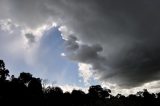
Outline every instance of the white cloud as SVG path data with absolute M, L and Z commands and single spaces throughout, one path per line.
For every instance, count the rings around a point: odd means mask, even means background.
M 66 27 L 68 26 L 63 26 L 65 25 L 59 27 L 59 29 L 60 33 L 61 31 L 61 35 L 64 40 L 68 40 L 70 36 L 74 35 L 73 31 L 70 30 Z
M 34 29 L 29 27 L 25 27 L 22 31 L 22 34 L 26 35 L 24 34 L 28 33 L 32 33 L 37 39 L 38 40 L 42 37 L 45 31 L 47 31 L 52 28 L 57 26 L 55 22 L 49 22 L 47 23 L 46 23 L 38 27 L 34 28 Z
M 86 94 L 88 92 L 88 88 L 85 88 L 75 85 L 63 84 L 65 85 L 56 85 L 54 86 L 59 86 L 64 92 L 69 91 L 67 92 L 72 92 L 72 90 L 81 90 L 85 92 Z
M 67 55 L 65 53 L 61 53 L 61 56 L 65 57 Z
M 5 19 L 7 20 L 0 20 L 0 32 L 1 36 L 0 34 L 1 42 L 1 48 L 4 48 L 1 50 L 5 51 L 5 49 L 8 53 L 17 54 L 17 55 L 21 52 L 19 51 L 24 51 L 26 46 L 25 38 L 22 35 L 21 37 L 21 32 L 22 28 L 19 26 L 13 23 L 10 19 Z
M 85 85 L 89 85 L 89 83 L 92 77 L 94 77 L 93 74 L 92 66 L 88 64 L 82 63 L 78 63 L 79 71 L 79 76 L 82 77 L 85 84 Z
M 24 69 L 27 67 L 21 68 L 24 70 L 14 70 L 15 72 L 22 71 L 33 71 L 34 74 L 35 69 L 41 68 L 41 73 L 45 73 L 42 71 L 45 71 L 45 66 L 42 66 L 42 61 L 39 61 L 39 50 L 43 48 L 39 47 L 41 42 L 40 41 L 44 33 L 52 28 L 55 27 L 55 24 L 53 23 L 46 25 L 41 26 L 35 29 L 31 29 L 27 27 L 14 23 L 11 19 L 7 19 L 5 20 L 0 20 L 0 50 L 1 50 L 0 54 L 0 58 L 6 60 L 10 60 L 6 62 L 10 63 L 8 64 L 10 65 L 8 66 L 17 67 L 17 69 L 22 66 L 12 66 L 13 62 L 12 64 L 11 61 L 16 63 L 17 62 L 17 64 L 25 66 L 31 67 L 34 69 L 32 70 L 28 70 Z M 29 33 L 31 33 L 31 36 L 33 36 L 33 38 L 26 37 L 25 35 Z M 31 45 L 31 44 L 30 39 L 34 39 L 35 38 L 35 41 L 33 45 Z M 20 74 L 18 73 L 12 73 L 12 71 L 10 72 L 13 74 Z M 19 62 L 23 63 L 22 64 L 18 63 Z M 43 76 L 42 74 L 40 77 Z M 34 41 L 34 40 L 31 40 L 32 41 Z
M 101 82 L 102 87 L 105 88 L 111 89 L 112 92 L 110 93 L 113 95 L 117 95 L 119 92 L 119 94 L 123 94 L 123 95 L 127 96 L 131 94 L 135 94 L 140 91 L 144 91 L 142 90 L 147 89 L 149 92 L 154 93 L 158 93 L 160 90 L 160 85 L 159 87 L 160 82 L 159 79 L 158 81 L 154 81 L 146 83 L 141 86 L 128 89 L 122 88 L 118 86 L 117 85 L 117 84 L 110 83 L 106 82 Z

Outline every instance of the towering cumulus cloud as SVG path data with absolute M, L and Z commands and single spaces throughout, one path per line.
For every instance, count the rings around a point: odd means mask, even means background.
M 1 18 L 9 18 L 16 23 L 24 26 L 30 28 L 36 28 L 44 24 L 48 24 L 50 22 L 56 22 L 60 27 L 60 31 L 62 32 L 62 36 L 66 41 L 66 55 L 69 59 L 74 60 L 80 63 L 90 64 L 95 74 L 99 80 L 104 81 L 115 83 L 120 86 L 126 88 L 139 86 L 145 83 L 153 81 L 160 79 L 160 44 L 159 46 L 160 38 L 160 1 L 156 0 L 89 0 L 1 0 L 0 7 Z M 32 42 L 34 41 L 33 37 L 30 33 L 25 36 Z M 9 6 L 4 8 L 3 4 L 7 4 Z

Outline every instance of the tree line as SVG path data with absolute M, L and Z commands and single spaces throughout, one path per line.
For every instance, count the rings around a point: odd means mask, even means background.
M 42 80 L 39 78 L 33 77 L 31 73 L 22 72 L 17 78 L 13 75 L 9 75 L 9 71 L 10 70 L 6 69 L 5 64 L 3 60 L 0 60 L 0 105 L 9 105 L 18 106 L 27 105 L 48 106 L 62 106 L 60 105 L 67 106 L 144 106 L 148 105 L 159 106 L 160 104 L 160 93 L 151 93 L 147 91 L 147 89 L 142 90 L 144 91 L 140 91 L 133 95 L 133 94 L 128 95 L 127 97 L 121 94 L 117 94 L 116 96 L 113 96 L 110 89 L 103 88 L 99 85 L 94 85 L 89 87 L 88 92 L 89 93 L 86 93 L 81 90 L 72 90 L 72 92 L 65 92 L 59 87 L 50 86 L 46 87 L 42 87 Z

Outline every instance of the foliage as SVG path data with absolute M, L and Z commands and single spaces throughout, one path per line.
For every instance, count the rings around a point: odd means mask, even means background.
M 143 106 L 148 105 L 159 106 L 160 104 L 160 93 L 154 94 L 155 93 L 150 93 L 146 88 L 142 91 L 136 92 L 138 93 L 134 95 L 132 94 L 126 97 L 125 96 L 121 94 L 117 94 L 116 96 L 111 95 L 111 91 L 112 90 L 103 88 L 99 85 L 94 85 L 89 87 L 88 93 L 86 93 L 81 90 L 73 90 L 71 93 L 67 92 L 63 92 L 63 91 L 60 87 L 56 87 L 50 86 L 46 88 L 42 86 L 41 80 L 42 79 L 33 77 L 32 74 L 24 72 L 20 73 L 19 77 L 15 79 L 14 75 L 11 75 L 10 80 L 7 80 L 8 75 L 9 77 L 9 72 L 5 67 L 3 60 L 0 60 L 0 97 L 1 105 L 29 105 L 50 106 L 57 106 L 61 105 L 76 106 Z

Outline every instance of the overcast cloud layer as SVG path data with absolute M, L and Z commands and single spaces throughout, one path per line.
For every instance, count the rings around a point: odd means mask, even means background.
M 142 84 L 160 79 L 160 44 L 159 46 L 160 38 L 160 12 L 160 1 L 156 0 L 153 1 L 149 0 L 106 0 L 40 0 L 0 0 L 0 18 L 2 19 L 9 18 L 16 23 L 25 27 L 30 28 L 37 28 L 45 24 L 49 24 L 52 22 L 56 22 L 61 32 L 63 37 L 66 41 L 66 55 L 69 59 L 74 60 L 80 63 L 84 63 L 92 65 L 92 67 L 97 78 L 103 81 L 115 83 L 120 86 L 126 88 L 134 87 L 142 85 Z M 30 43 L 34 42 L 36 38 L 31 33 L 27 33 L 26 37 Z

